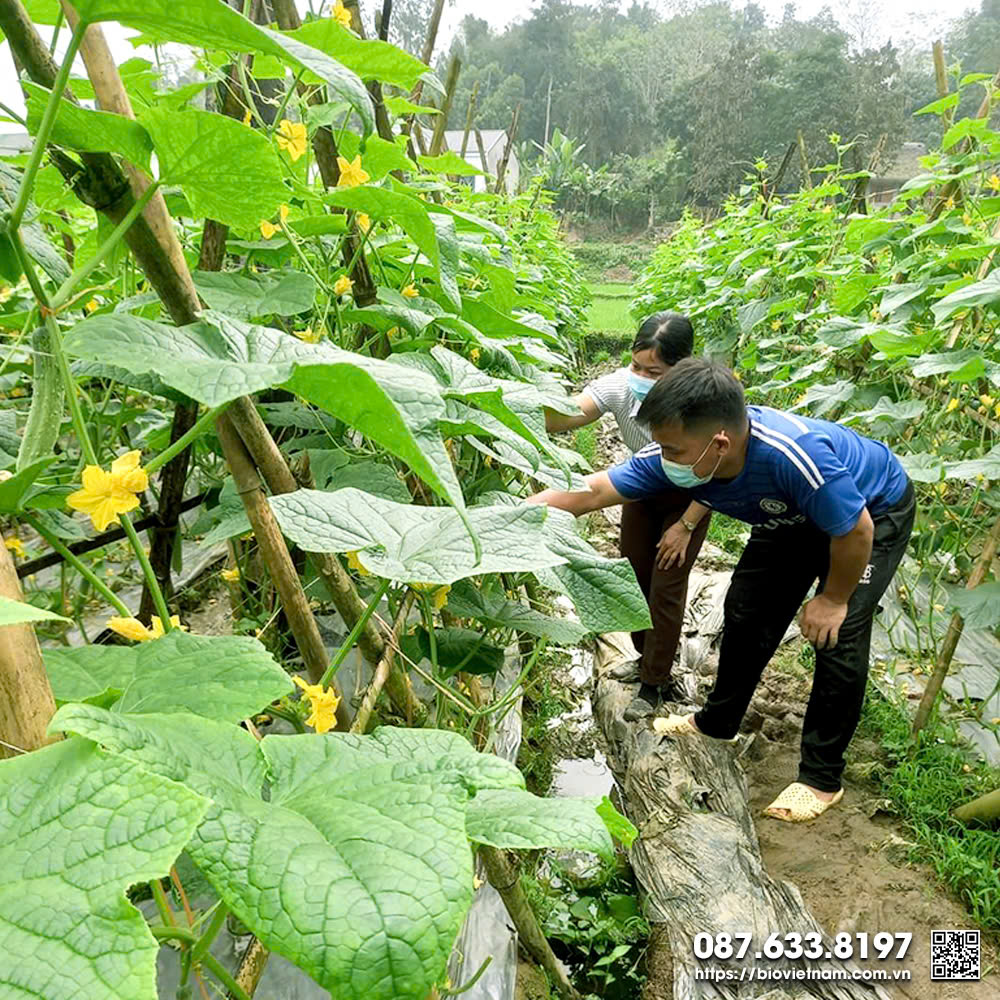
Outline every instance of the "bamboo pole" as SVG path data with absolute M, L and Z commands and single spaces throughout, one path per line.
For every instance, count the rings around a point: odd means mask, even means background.
M 446 80 L 445 94 L 440 107 L 440 112 L 436 118 L 430 145 L 430 156 L 437 156 L 443 151 L 445 131 L 456 91 L 461 68 L 461 61 L 457 54 L 454 54 L 451 59 Z
M 392 627 L 391 637 L 377 666 L 350 728 L 350 732 L 362 734 L 364 733 L 378 697 L 394 667 L 394 660 L 400 632 L 405 628 L 407 615 L 415 597 L 412 589 L 403 600 Z
M 983 795 L 955 809 L 953 814 L 955 818 L 963 822 L 991 823 L 1000 820 L 1000 789 Z
M 436 0 L 428 25 L 428 29 L 421 52 L 420 57 L 425 64 L 430 65 L 431 60 L 435 46 L 444 7 L 445 0 Z
M 466 154 L 474 117 L 480 82 L 478 79 L 474 84 L 470 97 L 467 111 L 466 120 L 461 147 L 460 155 L 464 158 Z
M 802 175 L 802 184 L 807 190 L 811 190 L 812 186 L 811 178 L 806 150 L 805 143 L 802 131 L 798 129 L 797 140 L 799 150 L 800 168 Z
M 514 111 L 510 128 L 508 133 L 507 140 L 503 155 L 498 167 L 495 190 L 498 195 L 503 191 L 504 178 L 509 159 L 510 153 L 516 138 L 521 107 L 519 102 Z
M 315 684 L 321 679 L 329 663 L 329 657 L 307 599 L 278 525 L 263 493 L 261 481 L 243 441 L 228 414 L 224 414 L 216 420 L 216 430 L 232 473 L 236 489 L 243 502 L 257 541 L 311 680 Z M 349 726 L 347 707 L 342 698 L 337 709 L 337 727 L 343 730 Z M 334 680 L 330 686 L 339 697 L 340 692 Z
M 517 871 L 498 848 L 481 845 L 478 849 L 490 883 L 501 897 L 517 930 L 520 942 L 536 961 L 550 976 L 560 994 L 568 1000 L 579 1000 L 580 996 L 570 981 L 565 968 L 554 954 L 540 927 L 527 899 Z
M 938 200 L 927 218 L 932 222 L 937 219 L 947 204 L 948 200 L 960 191 L 960 182 L 954 179 L 945 184 L 939 193 Z M 979 119 L 987 118 L 993 105 L 993 100 L 992 96 L 1000 86 L 1000 70 L 998 70 L 994 77 L 980 106 L 974 118 Z M 972 137 L 968 137 L 959 144 L 957 151 L 960 154 L 966 152 L 972 147 Z
M 483 172 L 488 178 L 489 174 L 487 160 L 487 156 L 483 138 L 480 129 L 476 126 L 474 133 L 476 140 L 478 152 L 480 156 L 480 164 Z
M 0 627 L 0 759 L 39 748 L 47 742 L 46 730 L 56 708 L 34 629 L 29 622 Z M 23 603 L 24 598 L 11 554 L 0 535 L 0 596 Z
M 960 638 L 964 629 L 964 619 L 956 610 L 952 616 L 933 671 L 918 707 L 914 720 L 912 732 L 915 736 L 926 725 L 943 682 L 947 674 Z M 966 590 L 973 590 L 984 580 L 1000 545 L 1000 517 L 994 524 L 975 563 L 965 586 Z
M 949 85 L 945 63 L 943 44 L 940 40 L 935 40 L 932 46 L 932 54 L 935 76 L 936 87 L 939 98 L 945 98 L 949 92 Z M 952 117 L 948 110 L 941 115 L 946 125 L 950 123 Z

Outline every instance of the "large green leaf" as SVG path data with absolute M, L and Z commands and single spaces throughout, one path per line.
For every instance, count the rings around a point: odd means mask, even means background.
M 71 621 L 63 616 L 32 605 L 0 596 L 0 627 L 15 624 L 46 620 Z
M 149 1000 L 157 998 L 155 967 L 158 946 L 140 913 L 125 899 L 126 887 L 164 876 L 189 839 L 209 804 L 202 796 L 119 757 L 109 757 L 87 740 L 71 739 L 0 763 L 0 952 L 4 956 L 0 973 L 0 996 L 11 999 L 75 1000 L 110 997 Z
M 200 48 L 217 48 L 229 51 L 261 52 L 279 57 L 299 69 L 307 70 L 326 83 L 334 93 L 350 103 L 359 116 L 366 135 L 374 130 L 374 112 L 366 89 L 356 74 L 326 54 L 293 37 L 254 24 L 221 0 L 74 0 L 74 5 L 83 20 L 93 22 L 111 20 L 133 27 L 156 40 L 180 42 Z
M 573 644 L 582 640 L 587 633 L 586 629 L 577 622 L 564 618 L 547 615 L 507 598 L 504 594 L 491 591 L 467 581 L 461 581 L 454 585 L 448 596 L 448 611 L 459 618 L 473 618 L 489 628 L 508 628 L 539 637 L 544 637 L 558 643 Z
M 905 470 L 911 479 L 917 482 L 934 483 L 941 481 L 944 474 L 944 465 L 939 456 L 929 453 L 915 453 L 911 454 L 899 454 L 899 459 Z
M 53 281 L 61 284 L 69 275 L 69 268 L 62 254 L 54 247 L 42 226 L 35 220 L 36 210 L 34 203 L 29 199 L 27 211 L 18 229 L 27 255 L 42 267 Z M 0 160 L 0 214 L 10 211 L 17 197 L 23 172 Z M 14 255 L 13 246 L 6 235 L 0 231 L 0 277 L 6 277 L 12 285 L 17 283 L 21 275 L 21 267 Z
M 263 134 L 227 116 L 196 110 L 173 111 L 162 108 L 151 108 L 141 116 L 141 122 L 153 139 L 162 180 L 182 187 L 194 214 L 241 228 L 255 228 L 261 220 L 272 217 L 290 193 L 283 181 L 282 167 L 274 146 Z
M 981 476 L 989 480 L 1000 480 L 1000 445 L 996 445 L 982 457 L 958 462 L 948 463 L 945 467 L 945 478 L 967 480 Z
M 1000 621 L 1000 582 L 983 583 L 973 589 L 957 588 L 950 588 L 949 604 L 961 614 L 967 627 L 971 629 L 993 629 Z
M 338 189 L 323 196 L 328 204 L 365 213 L 373 218 L 395 223 L 402 228 L 431 263 L 440 281 L 441 255 L 437 232 L 424 204 L 417 198 L 401 192 L 367 185 Z
M 213 310 L 243 319 L 269 315 L 290 316 L 313 309 L 316 292 L 315 280 L 301 270 L 272 271 L 264 274 L 242 274 L 218 272 L 194 271 L 193 277 L 198 293 Z
M 911 420 L 921 416 L 926 409 L 926 403 L 921 400 L 912 400 L 892 401 L 886 396 L 882 396 L 874 406 L 866 410 L 857 412 L 844 419 L 844 424 L 859 419 L 871 424 L 881 420 Z
M 449 584 L 464 577 L 493 572 L 515 572 L 559 565 L 565 560 L 547 548 L 546 508 L 525 504 L 469 508 L 467 512 L 470 524 L 482 543 L 482 559 L 478 562 L 465 526 L 456 511 L 448 508 L 394 503 L 351 488 L 329 493 L 306 489 L 268 498 L 283 533 L 307 552 L 342 552 L 359 550 L 359 559 L 367 570 L 383 577 L 410 582 Z
M 465 815 L 475 796 L 489 789 L 523 789 L 523 779 L 514 766 L 493 755 L 476 753 L 461 736 L 440 731 L 381 728 L 370 737 L 342 733 L 266 738 L 259 744 L 239 728 L 185 715 L 123 716 L 91 706 L 71 705 L 57 712 L 51 728 L 80 733 L 156 772 L 199 790 L 213 800 L 187 851 L 237 917 L 269 947 L 297 964 L 340 1000 L 422 1000 L 443 977 L 447 958 L 472 895 L 472 861 Z M 587 849 L 600 838 L 596 825 L 573 824 L 571 835 L 551 830 L 534 834 L 520 827 L 518 835 Z M 269 801 L 261 798 L 266 773 Z M 493 809 L 498 821 L 506 807 Z
M 167 636 L 129 646 L 105 646 L 61 647 L 44 650 L 45 667 L 57 702 L 101 700 L 103 704 L 115 700 L 115 711 L 136 714 L 188 711 L 198 715 L 229 722 L 239 722 L 292 690 L 291 679 L 259 641 L 249 637 L 223 636 L 195 636 L 174 628 Z
M 1000 301 L 1000 272 L 994 271 L 982 280 L 964 286 L 935 302 L 932 309 L 936 322 L 940 323 L 956 311 L 977 306 L 989 305 Z
M 395 46 L 377 39 L 362 39 L 341 25 L 333 18 L 311 20 L 295 31 L 289 32 L 288 36 L 328 54 L 366 80 L 375 80 L 396 86 L 406 91 L 412 91 L 417 82 L 429 74 L 428 67 L 416 57 Z
M 452 151 L 447 151 L 437 156 L 418 155 L 417 160 L 421 167 L 425 170 L 432 173 L 441 173 L 453 176 L 466 176 L 483 175 L 483 171 Z
M 117 153 L 148 172 L 153 145 L 148 132 L 136 121 L 118 114 L 86 109 L 64 98 L 60 100 L 58 112 L 51 135 L 51 142 L 75 150 Z M 34 136 L 37 132 L 50 94 L 49 90 L 24 80 L 22 85 L 27 95 L 27 127 Z
M 152 372 L 172 387 L 209 407 L 280 384 L 351 426 L 395 454 L 440 495 L 457 507 L 464 506 L 461 489 L 437 428 L 437 420 L 446 410 L 435 380 L 428 375 L 392 363 L 341 350 L 329 343 L 311 345 L 276 329 L 250 324 L 206 310 L 201 322 L 178 328 L 126 314 L 98 315 L 83 321 L 67 333 L 66 347 L 71 356 L 112 364 L 137 373 Z
M 610 559 L 601 555 L 577 533 L 572 514 L 556 509 L 549 509 L 546 525 L 546 543 L 552 551 L 564 557 L 567 564 L 537 574 L 541 580 L 566 593 L 572 600 L 582 624 L 590 631 L 597 633 L 626 630 L 635 631 L 651 627 L 648 607 L 628 559 Z
M 601 797 L 585 798 L 540 798 L 520 789 L 491 789 L 480 791 L 469 805 L 466 815 L 467 830 L 470 839 L 499 848 L 524 850 L 550 846 L 578 849 L 585 844 L 587 850 L 611 859 L 614 850 L 611 835 L 596 811 L 603 801 Z
M 467 673 L 481 675 L 495 675 L 504 666 L 504 649 L 485 641 L 481 632 L 458 627 L 434 628 L 434 646 L 432 647 L 430 634 L 424 626 L 419 626 L 414 633 L 400 636 L 400 651 L 417 663 L 424 659 L 431 661 L 435 656 L 440 676 L 448 677 L 460 670 Z

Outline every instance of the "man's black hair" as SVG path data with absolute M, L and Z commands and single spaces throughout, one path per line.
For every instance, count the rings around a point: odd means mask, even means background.
M 671 366 L 692 354 L 694 341 L 692 326 L 688 318 L 676 312 L 660 311 L 650 316 L 643 321 L 631 346 L 631 352 L 651 349 L 664 364 Z
M 746 425 L 747 418 L 743 387 L 728 368 L 704 358 L 689 357 L 678 362 L 653 385 L 638 410 L 637 419 L 639 423 L 654 428 L 678 421 L 686 431 L 710 423 L 742 430 Z

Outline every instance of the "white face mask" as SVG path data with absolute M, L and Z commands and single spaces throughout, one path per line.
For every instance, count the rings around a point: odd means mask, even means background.
M 675 485 L 681 488 L 688 489 L 707 483 L 713 478 L 722 460 L 721 453 L 715 466 L 708 475 L 700 476 L 695 473 L 694 469 L 707 453 L 714 439 L 714 435 L 699 457 L 690 465 L 669 461 L 661 456 L 661 466 L 665 475 Z

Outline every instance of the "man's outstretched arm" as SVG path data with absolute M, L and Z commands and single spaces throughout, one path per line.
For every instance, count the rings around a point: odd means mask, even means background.
M 577 516 L 610 506 L 627 502 L 627 498 L 621 495 L 612 484 L 607 471 L 602 471 L 585 476 L 590 491 L 573 492 L 548 489 L 540 492 L 528 498 L 528 502 L 543 504 L 565 510 Z

